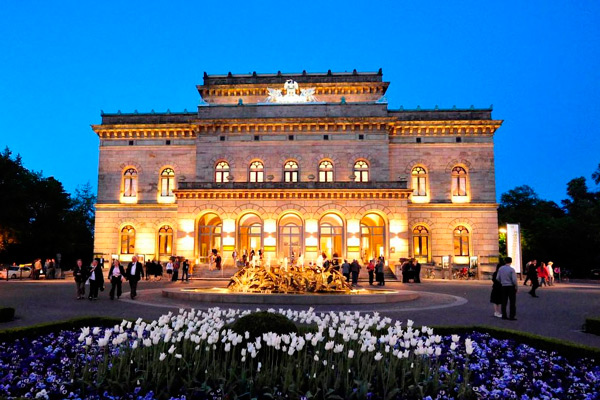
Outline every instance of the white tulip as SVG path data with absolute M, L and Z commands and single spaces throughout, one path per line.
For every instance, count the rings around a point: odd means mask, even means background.
M 354 357 L 354 350 L 349 350 L 348 353 L 348 358 L 351 359 Z
M 374 357 L 375 361 L 380 361 L 383 357 L 383 355 L 379 352 L 377 352 Z

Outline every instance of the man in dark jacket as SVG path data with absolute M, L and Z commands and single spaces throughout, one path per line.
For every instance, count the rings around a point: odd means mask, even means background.
M 527 272 L 527 277 L 531 282 L 531 289 L 528 293 L 533 297 L 538 297 L 536 294 L 536 290 L 539 286 L 538 276 L 537 271 L 537 260 L 533 260 L 531 263 Z
M 350 268 L 352 279 L 352 283 L 353 287 L 358 285 L 358 280 L 359 272 L 361 267 L 356 259 L 355 258 L 351 264 L 350 263 Z
M 73 270 L 73 275 L 76 285 L 76 289 L 77 299 L 85 299 L 85 283 L 87 279 L 87 275 L 81 259 L 78 259 L 76 265 Z
M 142 264 L 138 260 L 136 256 L 132 256 L 132 262 L 129 263 L 126 271 L 126 275 L 129 282 L 130 288 L 130 293 L 131 299 L 135 299 L 137 295 L 137 286 L 138 282 L 142 279 L 144 274 Z

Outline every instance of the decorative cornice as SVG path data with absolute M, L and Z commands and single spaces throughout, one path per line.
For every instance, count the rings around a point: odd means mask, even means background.
M 202 134 L 237 133 L 239 134 L 250 133 L 263 133 L 314 132 L 325 132 L 372 131 L 384 131 L 388 129 L 388 125 L 392 120 L 391 118 L 379 117 L 372 118 L 314 118 L 312 122 L 309 118 L 297 119 L 258 120 L 236 119 L 219 119 L 198 121 L 197 126 L 197 133 Z
M 359 95 L 363 94 L 382 95 L 386 92 L 389 82 L 349 82 L 347 83 L 326 83 L 306 84 L 315 87 L 315 96 L 324 95 Z M 197 88 L 201 96 L 205 99 L 217 97 L 239 97 L 250 96 L 267 97 L 269 94 L 267 87 L 273 86 L 273 84 L 237 84 L 235 85 L 212 85 L 208 86 L 200 85 Z
M 501 126 L 503 120 L 459 120 L 457 121 L 396 121 L 389 124 L 388 131 L 390 135 L 405 136 L 412 136 L 416 135 L 423 136 L 440 136 L 447 135 L 451 136 L 484 135 L 493 135 L 496 130 Z
M 192 139 L 196 138 L 196 131 L 194 125 L 189 124 L 120 124 L 118 125 L 92 125 L 92 129 L 97 133 L 100 139 L 188 139 Z

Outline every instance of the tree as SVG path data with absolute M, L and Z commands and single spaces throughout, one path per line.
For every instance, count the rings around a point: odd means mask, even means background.
M 89 184 L 77 189 L 73 199 L 65 190 L 61 183 L 52 177 L 45 178 L 39 173 L 30 171 L 23 166 L 20 156 L 14 156 L 7 147 L 0 155 L 0 229 L 0 262 L 29 262 L 38 257 L 47 258 L 54 258 L 61 252 L 63 261 L 72 261 L 73 258 L 91 256 L 93 249 L 93 234 L 95 197 Z

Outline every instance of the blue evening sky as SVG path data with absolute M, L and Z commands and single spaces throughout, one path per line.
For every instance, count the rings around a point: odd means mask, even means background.
M 202 83 L 203 72 L 220 73 L 327 71 L 374 71 L 383 67 L 384 80 L 391 82 L 387 97 L 391 107 L 413 108 L 494 106 L 493 118 L 506 121 L 496 134 L 497 195 L 524 183 L 532 186 L 543 198 L 558 201 L 565 197 L 566 182 L 577 176 L 590 176 L 600 161 L 600 135 L 594 122 L 600 114 L 600 2 L 596 1 L 370 1 L 269 2 L 233 1 L 46 1 L 6 0 L 0 1 L 0 145 L 22 155 L 25 166 L 61 180 L 68 191 L 88 181 L 97 186 L 98 139 L 89 126 L 100 122 L 100 109 L 106 112 L 195 110 L 199 97 L 194 85 Z

